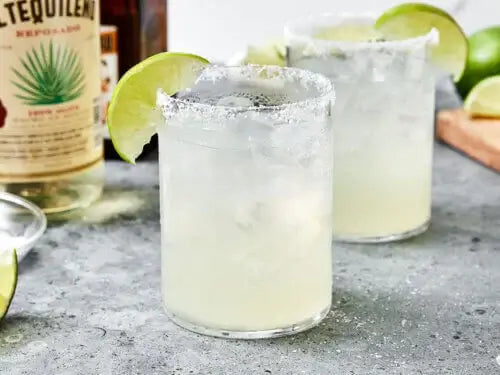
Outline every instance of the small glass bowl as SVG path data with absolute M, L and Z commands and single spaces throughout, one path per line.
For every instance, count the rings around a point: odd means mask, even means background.
M 16 249 L 18 260 L 22 260 L 45 231 L 47 226 L 47 220 L 45 215 L 39 207 L 32 203 L 18 196 L 4 192 L 0 192 L 0 251 Z

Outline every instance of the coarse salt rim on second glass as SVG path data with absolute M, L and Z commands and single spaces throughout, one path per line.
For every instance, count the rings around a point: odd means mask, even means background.
M 303 45 L 309 45 L 313 46 L 318 54 L 322 52 L 329 52 L 333 48 L 345 51 L 354 50 L 352 51 L 367 49 L 367 50 L 384 49 L 402 50 L 407 49 L 424 44 L 437 45 L 439 42 L 439 32 L 436 28 L 432 28 L 428 33 L 416 37 L 399 40 L 369 41 L 356 42 L 354 41 L 341 41 L 321 39 L 314 37 L 313 33 L 321 27 L 340 25 L 345 21 L 349 21 L 361 23 L 369 25 L 373 25 L 378 17 L 375 13 L 353 13 L 345 12 L 340 14 L 330 13 L 324 13 L 315 15 L 311 15 L 290 21 L 284 27 L 285 44 L 287 45 L 299 43 Z

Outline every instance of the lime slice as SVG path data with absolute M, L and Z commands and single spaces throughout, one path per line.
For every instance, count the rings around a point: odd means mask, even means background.
M 136 158 L 140 155 L 144 146 L 156 132 L 156 128 L 162 117 L 156 110 L 156 99 L 157 89 L 161 88 L 167 95 L 172 95 L 191 86 L 195 81 L 201 71 L 208 61 L 201 57 L 189 54 L 165 52 L 150 57 L 131 68 L 120 80 L 114 90 L 110 104 L 107 119 L 110 136 L 117 153 L 127 162 L 134 163 Z
M 285 66 L 286 64 L 285 58 L 286 54 L 285 46 L 283 40 L 279 39 L 275 39 L 270 41 L 266 44 L 262 46 L 249 46 L 247 50 L 247 54 L 244 60 L 244 64 L 270 65 Z
M 479 117 L 496 117 L 500 118 L 500 74 L 486 79 L 475 85 L 465 100 L 465 108 L 471 115 Z
M 15 292 L 17 284 L 18 272 L 16 250 L 11 251 L 4 251 L 0 252 L 0 321 L 6 315 Z
M 441 9 L 430 5 L 417 3 L 406 3 L 394 7 L 382 14 L 375 23 L 375 29 L 382 33 L 387 39 L 394 40 L 399 40 L 417 37 L 424 35 L 431 31 L 433 28 L 439 31 L 439 44 L 432 47 L 431 56 L 433 63 L 442 70 L 453 75 L 456 82 L 460 79 L 465 69 L 468 52 L 468 43 L 467 38 L 463 31 L 456 21 L 448 13 Z

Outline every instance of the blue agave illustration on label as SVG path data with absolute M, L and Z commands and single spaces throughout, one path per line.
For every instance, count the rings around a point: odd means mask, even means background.
M 57 104 L 71 101 L 79 97 L 83 94 L 85 86 L 85 76 L 81 59 L 78 52 L 74 49 L 63 45 L 55 45 L 51 39 L 47 44 L 41 43 L 38 48 L 32 47 L 32 50 L 26 52 L 25 56 L 19 58 L 20 67 L 11 69 L 15 77 L 11 81 L 18 89 L 15 95 L 18 99 L 22 100 L 24 104 L 31 105 L 44 105 Z

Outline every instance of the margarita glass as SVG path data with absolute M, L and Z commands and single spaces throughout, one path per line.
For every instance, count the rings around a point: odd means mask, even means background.
M 393 41 L 383 40 L 373 29 L 375 18 L 369 15 L 344 15 L 325 14 L 289 23 L 285 28 L 288 65 L 321 73 L 329 77 L 335 85 L 338 99 L 334 109 L 334 217 L 333 226 L 335 239 L 353 242 L 382 242 L 402 239 L 421 233 L 428 228 L 431 215 L 431 186 L 435 87 L 434 75 L 428 60 L 429 45 L 437 42 L 437 33 L 434 29 L 430 33 L 412 39 Z
M 159 126 L 162 245 L 162 286 L 164 303 L 169 317 L 179 325 L 196 332 L 222 337 L 257 338 L 291 334 L 314 326 L 328 313 L 331 301 L 332 281 L 331 243 L 332 235 L 332 186 L 333 136 L 330 115 L 335 93 L 330 80 L 321 75 L 299 69 L 255 66 L 233 67 L 208 66 L 201 73 L 194 86 L 172 97 L 158 91 L 157 107 L 161 109 L 166 124 Z

